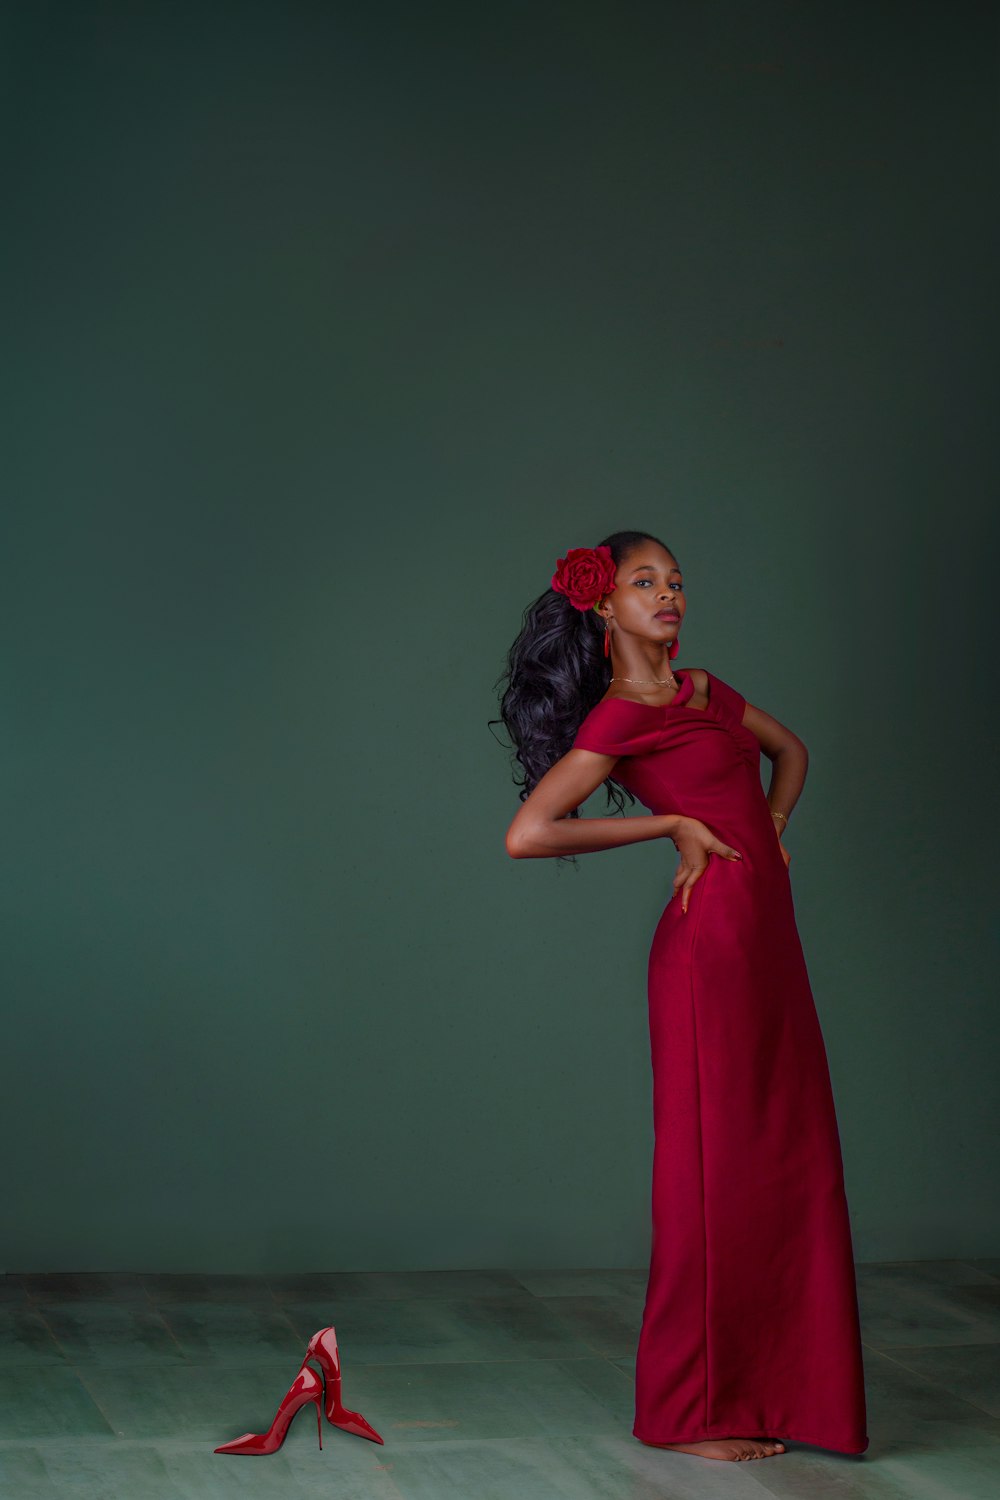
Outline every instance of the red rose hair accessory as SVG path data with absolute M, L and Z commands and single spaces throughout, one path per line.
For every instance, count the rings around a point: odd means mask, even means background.
M 559 558 L 550 584 L 553 589 L 566 595 L 572 605 L 581 611 L 597 607 L 598 602 L 615 589 L 616 568 L 609 546 L 603 545 L 593 548 L 570 548 L 564 558 Z

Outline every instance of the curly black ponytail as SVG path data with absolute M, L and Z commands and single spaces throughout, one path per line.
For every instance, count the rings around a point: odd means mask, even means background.
M 604 628 L 595 610 L 577 610 L 566 595 L 549 587 L 524 609 L 522 629 L 508 651 L 505 670 L 497 680 L 497 690 L 506 684 L 500 699 L 500 716 L 513 743 L 513 756 L 523 769 L 524 777 L 513 776 L 522 802 L 550 767 L 570 749 L 577 730 L 590 709 L 605 695 L 612 674 L 610 660 L 604 656 Z M 609 547 L 615 567 L 642 541 L 653 541 L 675 556 L 661 539 L 642 531 L 617 531 L 597 545 Z M 623 812 L 625 796 L 634 803 L 634 795 L 610 777 L 604 781 L 608 804 Z M 580 817 L 577 807 L 568 816 Z

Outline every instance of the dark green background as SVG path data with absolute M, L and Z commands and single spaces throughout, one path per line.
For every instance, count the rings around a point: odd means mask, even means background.
M 678 666 L 707 666 L 806 740 L 811 772 L 787 836 L 798 919 L 830 1056 L 859 1259 L 997 1254 L 998 1200 L 987 1188 L 997 1122 L 996 895 L 996 608 L 996 7 L 763 3 L 459 5 L 215 4 L 23 4 L 3 11 L 5 207 L 3 659 L 5 1167 L 3 1269 L 261 1270 L 642 1264 L 647 1254 L 652 1128 L 645 985 L 648 946 L 676 864 L 668 841 L 582 857 L 577 868 L 508 859 L 502 839 L 517 802 L 506 755 L 487 728 L 505 652 L 560 554 L 622 526 L 653 529 L 681 558 L 690 597 Z

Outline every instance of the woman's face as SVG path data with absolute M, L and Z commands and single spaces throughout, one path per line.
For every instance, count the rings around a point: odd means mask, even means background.
M 669 645 L 675 640 L 686 609 L 681 571 L 672 555 L 658 543 L 648 541 L 639 544 L 623 558 L 616 571 L 615 588 L 602 607 L 602 613 L 611 613 L 617 628 L 651 641 Z

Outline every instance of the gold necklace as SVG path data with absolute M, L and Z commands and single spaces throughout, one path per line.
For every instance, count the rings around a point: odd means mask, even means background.
M 635 684 L 651 684 L 664 685 L 668 684 L 680 688 L 673 674 L 666 679 L 633 679 L 628 677 L 612 676 L 611 681 L 619 680 L 629 682 Z

